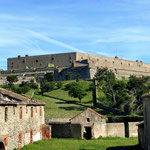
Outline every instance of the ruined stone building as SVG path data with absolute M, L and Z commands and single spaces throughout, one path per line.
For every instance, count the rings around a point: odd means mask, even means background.
M 47 120 L 47 123 L 51 125 L 52 129 L 52 137 L 63 138 L 83 138 L 90 139 L 104 137 L 126 137 L 125 128 L 125 126 L 123 122 L 121 123 L 106 123 L 106 118 L 102 115 L 98 113 L 90 108 L 87 108 L 87 109 L 78 114 L 73 117 L 69 119 L 68 118 L 64 119 L 53 119 Z M 136 137 L 138 136 L 137 129 L 137 125 L 136 127 L 137 122 L 129 122 L 129 137 Z
M 45 104 L 42 102 L 35 100 L 29 98 L 29 97 L 22 95 L 20 95 L 8 90 L 0 88 L 0 150 L 11 150 L 19 148 L 19 149 L 25 145 L 29 144 L 42 139 L 49 139 L 50 137 L 50 127 L 45 125 L 44 108 Z
M 18 56 L 17 58 L 8 58 L 8 70 L 3 72 L 2 71 L 3 78 L 4 77 L 10 74 L 14 74 L 20 76 L 26 77 L 30 77 L 35 74 L 38 76 L 41 76 L 47 72 L 54 72 L 54 80 L 65 80 L 65 76 L 67 72 L 72 72 L 72 79 L 76 79 L 74 78 L 79 74 L 81 79 L 92 79 L 94 76 L 98 68 L 105 67 L 106 67 L 114 72 L 119 79 L 123 76 L 127 78 L 131 75 L 141 76 L 144 75 L 150 75 L 150 64 L 144 63 L 141 61 L 132 61 L 121 59 L 117 56 L 114 58 L 102 56 L 76 52 L 71 53 L 52 54 L 48 55 L 30 56 L 26 55 L 25 57 Z

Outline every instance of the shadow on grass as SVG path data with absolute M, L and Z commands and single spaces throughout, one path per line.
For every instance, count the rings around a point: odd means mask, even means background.
M 72 104 L 85 107 L 83 110 L 86 108 L 92 108 L 93 109 L 97 107 L 87 105 L 82 103 L 76 102 L 78 101 L 71 100 L 67 100 L 63 99 L 48 95 L 44 94 L 43 96 L 55 99 L 62 101 L 63 102 L 56 102 L 56 104 Z M 102 110 L 98 111 L 97 112 L 103 115 L 105 115 L 109 113 L 111 112 L 110 111 Z M 68 106 L 66 107 L 60 107 L 61 109 L 70 110 L 71 112 L 72 109 L 68 107 L 72 107 L 73 106 Z M 110 113 L 114 114 L 116 113 L 112 113 L 112 112 Z M 91 100 L 90 102 L 92 102 Z
M 139 145 L 136 145 L 132 146 L 124 146 L 110 147 L 105 150 L 141 150 L 140 146 Z
M 60 109 L 71 110 L 82 111 L 86 109 L 82 107 L 71 106 L 67 106 L 69 107 L 59 107 Z

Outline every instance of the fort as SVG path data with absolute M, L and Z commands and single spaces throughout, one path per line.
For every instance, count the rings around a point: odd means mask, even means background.
M 94 76 L 97 70 L 98 69 L 102 67 L 106 67 L 114 72 L 117 78 L 121 78 L 123 77 L 127 78 L 131 75 L 140 76 L 149 76 L 150 74 L 150 64 L 139 61 L 138 60 L 134 61 L 127 60 L 121 59 L 117 56 L 114 58 L 97 55 L 90 54 L 77 52 L 73 52 L 69 53 L 51 54 L 46 55 L 32 56 L 25 55 L 25 57 L 21 57 L 20 54 L 18 57 L 14 58 L 8 58 L 7 64 L 8 62 L 8 67 L 7 71 L 2 71 L 1 74 L 4 82 L 4 78 L 8 75 L 17 75 L 21 78 L 33 77 L 33 75 L 42 76 L 46 73 L 49 72 L 54 72 L 54 80 L 58 81 L 61 80 L 65 80 L 65 76 L 67 72 L 72 72 L 72 79 L 76 79 L 74 78 L 79 74 L 81 79 L 92 79 Z

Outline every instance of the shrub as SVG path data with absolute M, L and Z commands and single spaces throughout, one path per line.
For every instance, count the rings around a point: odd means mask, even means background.
M 80 78 L 80 74 L 77 74 L 76 78 L 75 76 L 76 82 L 79 82 Z
M 67 72 L 65 76 L 65 78 L 66 80 L 70 80 L 72 77 L 72 72 Z
M 51 82 L 43 81 L 41 83 L 41 93 L 43 96 L 44 92 L 48 92 L 54 90 L 55 86 L 55 82 Z
M 77 83 L 72 83 L 74 84 L 71 84 L 68 94 L 72 97 L 77 98 L 80 100 L 81 103 L 81 99 L 85 96 L 87 95 L 85 87 L 84 89 L 83 86 L 81 84 Z
M 62 88 L 63 84 L 64 83 L 60 81 L 58 82 L 57 82 L 56 86 L 58 89 Z

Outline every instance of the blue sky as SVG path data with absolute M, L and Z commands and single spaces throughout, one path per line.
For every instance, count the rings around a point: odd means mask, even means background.
M 97 54 L 110 57 L 117 55 L 121 58 L 132 60 L 141 60 L 149 64 L 150 62 L 150 0 L 0 0 L 0 68 L 7 69 L 7 58 L 14 57 L 18 55 L 24 56 L 25 54 L 32 55 L 37 55 L 55 53 L 72 52 L 76 51 Z

